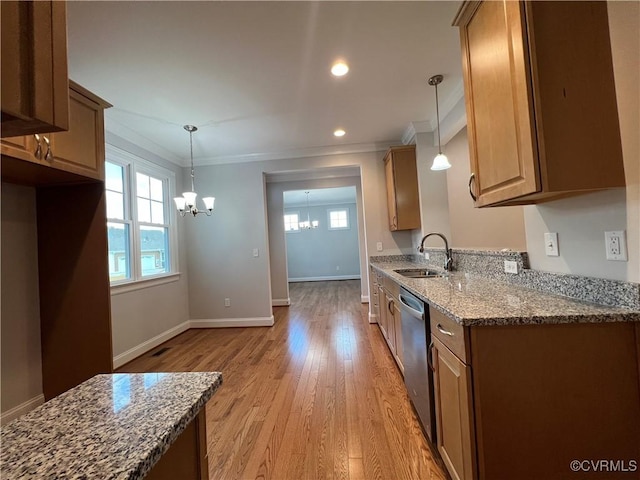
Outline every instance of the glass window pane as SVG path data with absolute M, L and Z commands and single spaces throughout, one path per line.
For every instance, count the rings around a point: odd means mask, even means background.
M 137 186 L 137 196 L 140 197 L 149 198 L 150 194 L 149 185 L 149 176 L 139 173 L 136 174 Z
M 151 211 L 150 200 L 143 198 L 138 198 L 137 206 L 138 210 L 138 221 L 143 222 L 151 222 Z
M 163 183 L 161 180 L 151 177 L 150 178 L 150 199 L 162 202 L 164 198 L 163 195 Z
M 123 192 L 123 187 L 124 183 L 123 179 L 124 173 L 124 167 L 109 162 L 105 162 L 105 185 L 106 189 L 118 192 Z
M 159 227 L 149 227 L 145 226 L 140 228 L 140 263 L 142 276 L 156 275 L 169 272 L 168 245 L 168 232 L 167 228 Z
M 107 211 L 107 218 L 117 219 L 124 220 L 124 197 L 122 193 L 115 192 L 111 191 L 106 191 Z
M 129 240 L 129 225 L 107 222 L 108 236 L 108 243 L 109 271 L 110 281 L 126 280 L 131 278 Z
M 164 206 L 162 202 L 151 201 L 151 223 L 161 224 L 165 224 L 164 217 Z

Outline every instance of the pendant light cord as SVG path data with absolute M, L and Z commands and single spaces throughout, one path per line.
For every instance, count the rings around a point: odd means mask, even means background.
M 439 118 L 439 108 L 438 103 L 439 105 L 438 98 L 438 85 L 436 82 L 435 86 L 436 104 L 437 123 L 438 139 L 439 154 L 442 154 L 441 147 L 440 129 Z
M 191 191 L 195 193 L 194 179 L 195 175 L 194 174 L 193 153 L 192 136 L 193 131 L 189 129 L 190 139 L 190 148 L 191 168 L 191 183 L 192 187 Z

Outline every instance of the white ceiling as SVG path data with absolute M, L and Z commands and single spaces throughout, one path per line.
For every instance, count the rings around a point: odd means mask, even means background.
M 458 30 L 450 25 L 460 3 L 456 1 L 320 2 L 162 1 L 74 2 L 68 2 L 68 44 L 70 77 L 114 105 L 106 114 L 107 130 L 176 163 L 188 165 L 189 151 L 188 135 L 181 126 L 189 123 L 200 127 L 194 135 L 195 164 L 215 163 L 307 155 L 316 152 L 375 150 L 392 143 L 399 143 L 413 121 L 431 131 L 435 122 L 435 90 L 427 84 L 428 77 L 440 73 L 446 78 L 439 88 L 442 118 L 462 96 Z M 346 59 L 351 69 L 346 77 L 336 78 L 328 72 L 333 61 L 339 57 Z M 339 140 L 331 133 L 340 126 L 348 133 Z
M 318 189 L 299 190 L 289 191 L 285 191 L 283 195 L 283 200 L 284 208 L 301 207 L 307 205 L 307 197 L 306 192 L 309 192 L 308 201 L 310 206 L 321 205 L 343 204 L 348 203 L 356 203 L 356 188 L 352 185 L 347 187 L 337 187 Z

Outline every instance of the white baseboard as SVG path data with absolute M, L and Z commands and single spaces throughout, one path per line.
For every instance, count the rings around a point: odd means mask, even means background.
M 302 282 L 321 281 L 344 280 L 357 280 L 361 279 L 361 275 L 343 275 L 341 276 L 326 276 L 308 277 L 292 278 L 288 278 L 288 283 L 295 282 Z
M 272 306 L 290 306 L 290 298 L 285 298 L 287 299 L 272 299 Z
M 4 425 L 21 416 L 31 411 L 44 403 L 44 394 L 39 395 L 17 406 L 12 408 L 7 411 L 2 413 L 0 417 L 0 424 Z
M 378 323 L 378 319 L 377 315 L 370 313 L 368 315 L 368 319 L 370 324 Z
M 190 322 L 186 321 L 132 348 L 119 355 L 115 356 L 113 360 L 114 368 L 117 368 L 140 356 L 159 345 L 182 333 L 190 328 Z
M 243 318 L 219 319 L 206 319 L 190 320 L 190 328 L 216 328 L 239 327 L 249 327 L 272 326 L 274 325 L 274 316 L 272 315 L 269 317 Z
M 369 296 L 367 295 L 361 295 L 361 303 L 365 303 L 368 304 L 369 302 Z

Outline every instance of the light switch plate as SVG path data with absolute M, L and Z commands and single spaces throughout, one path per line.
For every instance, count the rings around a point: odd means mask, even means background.
M 544 234 L 545 252 L 547 256 L 559 256 L 558 237 L 557 232 L 548 232 Z
M 258 248 L 254 248 L 253 251 L 253 257 L 259 257 L 259 250 Z

